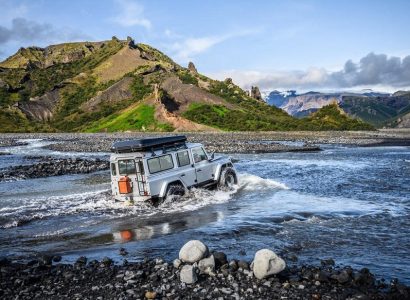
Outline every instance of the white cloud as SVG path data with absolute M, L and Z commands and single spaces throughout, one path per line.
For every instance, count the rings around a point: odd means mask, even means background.
M 144 7 L 137 2 L 130 0 L 115 0 L 116 4 L 119 6 L 120 10 L 119 14 L 113 18 L 112 17 L 112 21 L 124 27 L 141 26 L 147 29 L 151 29 L 152 25 L 149 19 L 144 16 Z
M 311 86 L 314 87 L 320 86 L 327 78 L 328 74 L 325 69 L 311 68 L 305 71 L 245 71 L 233 70 L 225 71 L 213 74 L 214 77 L 222 80 L 228 77 L 232 78 L 236 84 L 248 90 L 253 85 L 258 85 L 262 90 L 286 89 Z
M 272 90 L 276 89 L 281 90 L 291 89 L 302 90 L 344 89 L 373 88 L 388 90 L 394 90 L 400 88 L 410 88 L 410 55 L 402 58 L 396 57 L 389 57 L 384 54 L 378 54 L 370 53 L 356 63 L 348 60 L 345 64 L 343 69 L 338 71 L 330 71 L 323 68 L 312 68 L 302 71 L 243 71 L 235 70 L 225 71 L 209 75 L 222 80 L 227 77 L 231 77 L 237 84 L 246 89 L 253 85 L 257 85 L 262 90 Z
M 62 42 L 82 40 L 90 37 L 80 31 L 69 28 L 56 28 L 52 25 L 47 23 L 41 23 L 23 18 L 16 18 L 11 21 L 11 26 L 5 27 L 0 25 L 0 46 L 1 46 L 10 42 L 21 42 L 25 44 L 33 42 L 38 43 L 43 43 Z
M 190 60 L 195 56 L 206 51 L 216 45 L 224 42 L 230 39 L 243 36 L 248 35 L 255 32 L 250 30 L 242 31 L 226 34 L 201 37 L 192 38 L 192 37 L 187 38 L 183 38 L 182 36 L 174 34 L 168 30 L 164 33 L 169 37 L 173 37 L 178 40 L 167 47 L 175 55 L 173 55 L 178 61 L 182 62 L 186 62 Z

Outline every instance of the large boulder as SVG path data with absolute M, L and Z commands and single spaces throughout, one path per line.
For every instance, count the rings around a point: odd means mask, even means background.
M 179 255 L 179 259 L 187 263 L 194 263 L 199 261 L 203 258 L 208 256 L 208 250 L 207 246 L 200 241 L 198 240 L 192 240 L 188 242 L 180 249 Z
M 281 271 L 285 269 L 286 265 L 285 261 L 281 258 L 277 256 L 274 252 L 268 249 L 261 249 L 255 253 L 253 264 L 253 271 L 256 278 L 261 279 L 268 277 L 268 276 L 280 273 Z
M 184 265 L 181 270 L 180 273 L 180 278 L 181 282 L 188 284 L 192 284 L 196 282 L 198 278 L 197 277 L 196 273 L 196 269 L 194 266 L 190 265 Z

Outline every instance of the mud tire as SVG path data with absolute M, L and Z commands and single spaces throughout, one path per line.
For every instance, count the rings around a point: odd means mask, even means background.
M 181 197 L 185 195 L 185 187 L 180 184 L 170 184 L 167 189 L 166 196 L 165 194 L 164 200 L 169 200 L 167 199 L 172 198 Z
M 227 167 L 222 170 L 220 177 L 218 181 L 218 188 L 232 189 L 234 185 L 238 184 L 238 181 L 236 173 L 233 168 Z

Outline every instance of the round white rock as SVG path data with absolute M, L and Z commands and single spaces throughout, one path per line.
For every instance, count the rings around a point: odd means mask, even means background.
M 268 249 L 261 249 L 255 253 L 253 264 L 253 272 L 256 278 L 262 279 L 270 275 L 278 274 L 280 272 L 285 269 L 286 265 L 285 261 L 281 258 L 277 256 L 274 252 Z
M 208 250 L 207 246 L 200 241 L 198 240 L 192 240 L 188 242 L 180 249 L 179 255 L 179 259 L 187 263 L 194 263 L 200 261 L 200 260 L 208 255 Z

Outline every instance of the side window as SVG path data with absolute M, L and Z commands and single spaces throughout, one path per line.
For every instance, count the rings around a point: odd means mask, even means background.
M 149 171 L 151 174 L 170 169 L 172 169 L 174 166 L 171 155 L 169 154 L 164 156 L 148 159 L 148 162 L 147 160 Z
M 111 163 L 111 174 L 114 176 L 116 176 L 116 168 L 115 163 Z
M 186 151 L 178 152 L 176 155 L 179 168 L 190 164 L 190 160 L 189 155 L 187 149 Z
M 135 161 L 131 159 L 127 160 L 120 160 L 118 161 L 119 173 L 120 175 L 124 175 L 135 174 L 136 172 Z
M 204 160 L 207 160 L 208 158 L 205 152 L 202 147 L 200 147 L 192 149 L 192 152 L 195 163 L 197 163 Z
M 154 173 L 161 171 L 160 162 L 159 163 L 159 158 L 148 159 L 148 167 L 151 174 Z

